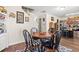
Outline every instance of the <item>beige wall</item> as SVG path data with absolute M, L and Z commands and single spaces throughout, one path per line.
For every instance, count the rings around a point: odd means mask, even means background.
M 19 11 L 24 12 L 25 16 L 28 16 L 21 8 L 20 6 L 6 6 L 7 12 L 6 25 L 7 32 L 7 36 L 5 37 L 9 38 L 5 40 L 7 40 L 9 45 L 10 45 L 22 42 L 24 41 L 22 30 L 23 32 L 23 29 L 27 29 L 30 33 L 30 29 L 33 27 L 37 27 L 36 16 L 33 14 L 28 17 L 30 17 L 29 22 L 24 22 L 24 24 L 17 24 L 16 22 L 16 18 L 14 18 L 8 17 L 10 12 L 12 12 L 16 13 L 16 11 Z

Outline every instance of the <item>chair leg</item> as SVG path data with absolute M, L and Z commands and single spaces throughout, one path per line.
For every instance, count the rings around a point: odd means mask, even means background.
M 57 49 L 56 49 L 58 53 L 59 51 L 58 47 Z
M 25 48 L 24 52 L 30 52 L 30 49 Z
M 55 49 L 54 47 L 54 52 L 59 52 L 59 49 L 57 48 Z
M 25 48 L 24 52 L 28 51 L 27 50 L 27 48 Z

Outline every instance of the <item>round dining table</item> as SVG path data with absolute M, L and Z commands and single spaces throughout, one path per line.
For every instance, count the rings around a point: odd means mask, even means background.
M 32 34 L 32 37 L 34 40 L 40 40 L 40 42 L 42 42 L 42 40 L 45 40 L 46 39 L 47 40 L 48 38 L 52 38 L 54 36 L 54 33 L 49 33 L 49 32 L 35 32 Z M 42 51 L 42 48 L 41 48 L 41 51 Z M 41 46 L 41 47 L 43 47 Z M 40 44 L 41 45 L 41 44 Z
M 34 32 L 32 35 L 33 38 L 42 39 L 49 38 L 53 36 L 54 34 L 55 33 L 43 32 Z

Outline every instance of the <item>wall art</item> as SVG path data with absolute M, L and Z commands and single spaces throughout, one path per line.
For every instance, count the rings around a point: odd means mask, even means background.
M 17 11 L 16 14 L 16 22 L 19 23 L 24 23 L 24 12 Z
M 29 22 L 29 17 L 25 17 L 25 22 Z
M 15 13 L 11 12 L 10 11 L 9 17 L 15 18 Z

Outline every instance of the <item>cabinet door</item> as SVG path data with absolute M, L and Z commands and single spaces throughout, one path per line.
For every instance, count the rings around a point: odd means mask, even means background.
M 77 38 L 79 38 L 79 31 L 77 31 Z
M 1 34 L 0 39 L 0 51 L 6 48 L 7 46 L 7 41 L 6 36 Z

